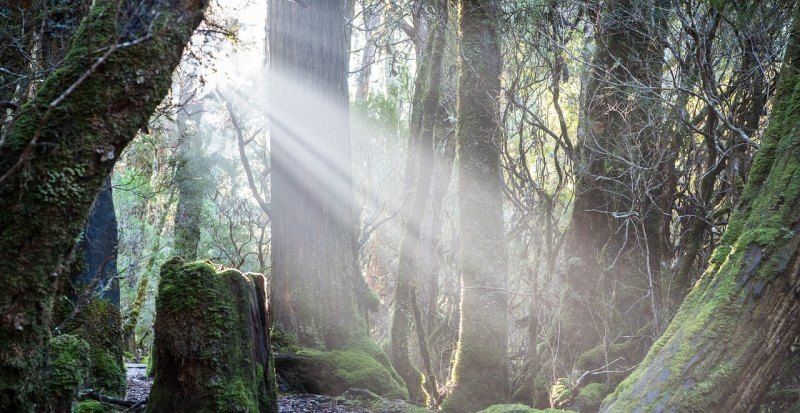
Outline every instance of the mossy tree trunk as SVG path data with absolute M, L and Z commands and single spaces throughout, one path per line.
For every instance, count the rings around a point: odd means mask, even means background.
M 576 173 L 575 194 L 570 225 L 566 233 L 563 250 L 567 256 L 566 279 L 569 289 L 566 293 L 561 345 L 574 357 L 623 333 L 634 336 L 641 327 L 651 323 L 657 332 L 660 309 L 660 274 L 662 211 L 657 200 L 661 198 L 660 166 L 664 159 L 664 147 L 657 135 L 660 103 L 657 91 L 660 85 L 663 54 L 655 19 L 662 9 L 652 1 L 614 0 L 597 5 L 598 21 L 595 37 L 596 48 L 586 86 L 586 99 L 581 115 L 587 130 L 580 137 Z
M 217 271 L 210 263 L 200 261 L 187 264 L 178 257 L 162 265 L 157 301 L 153 359 L 155 376 L 147 407 L 147 412 L 220 413 L 224 412 L 277 413 L 277 390 L 267 325 L 264 276 L 257 274 L 243 274 L 236 270 Z
M 106 180 L 92 207 L 82 236 L 77 247 L 76 254 L 80 254 L 85 263 L 85 271 L 77 282 L 75 286 L 76 292 L 88 287 L 93 290 L 87 292 L 99 296 L 113 304 L 118 310 L 120 306 L 120 290 L 117 267 L 118 231 L 110 175 Z
M 270 124 L 272 172 L 272 292 L 275 324 L 286 332 L 296 336 L 304 347 L 339 349 L 366 335 L 365 320 L 359 315 L 357 294 L 363 291 L 357 266 L 356 224 L 354 211 L 347 83 L 350 36 L 347 24 L 352 12 L 352 2 L 346 0 L 303 2 L 271 0 L 268 6 L 268 34 L 270 85 Z
M 155 231 L 154 240 L 138 285 L 136 289 L 135 301 L 133 302 L 127 315 L 123 327 L 123 343 L 126 350 L 136 355 L 136 329 L 139 317 L 147 298 L 147 294 L 150 283 L 150 278 L 155 266 L 161 248 L 161 244 L 163 237 L 162 233 L 165 226 L 168 215 L 168 211 L 173 203 L 174 196 L 174 192 L 170 192 L 167 201 L 155 227 Z
M 147 3 L 149 7 L 140 7 L 140 2 L 116 0 L 96 0 L 89 14 L 75 35 L 63 64 L 38 89 L 34 97 L 20 109 L 14 122 L 6 128 L 5 139 L 0 147 L 0 225 L 0 259 L 4 264 L 0 285 L 0 315 L 0 408 L 4 411 L 34 411 L 42 396 L 41 387 L 45 345 L 50 335 L 53 302 L 60 276 L 96 196 L 110 172 L 119 153 L 147 121 L 154 108 L 168 91 L 172 73 L 192 32 L 201 20 L 206 1 L 198 0 Z
M 653 346 L 643 362 L 604 402 L 601 411 L 706 411 L 710 412 L 755 411 L 788 354 L 794 338 L 800 330 L 800 193 L 800 79 L 800 16 L 795 8 L 795 22 L 779 81 L 770 123 L 735 212 L 709 263 L 709 267 L 693 288 L 664 334 Z
M 176 123 L 178 139 L 178 145 L 176 159 L 175 181 L 178 198 L 174 221 L 174 254 L 189 260 L 198 259 L 198 247 L 200 243 L 204 196 L 207 184 L 205 179 L 207 167 L 204 161 L 201 144 L 197 135 L 195 126 L 202 111 L 202 105 L 192 100 L 196 91 L 192 88 L 193 81 L 189 79 L 186 84 L 181 86 L 180 108 L 177 117 Z
M 392 364 L 406 383 L 411 400 L 417 402 L 425 402 L 422 384 L 422 376 L 410 360 L 409 351 L 409 339 L 414 318 L 412 307 L 413 296 L 420 269 L 420 252 L 422 232 L 427 202 L 431 188 L 434 163 L 434 128 L 439 110 L 439 99 L 447 20 L 447 3 L 439 0 L 435 5 L 429 30 L 430 54 L 425 58 L 430 60 L 425 66 L 427 72 L 420 71 L 416 76 L 426 78 L 415 81 L 415 87 L 423 88 L 423 91 L 415 91 L 415 98 L 420 99 L 413 102 L 419 112 L 417 118 L 419 125 L 410 127 L 410 130 L 418 132 L 420 136 L 408 138 L 416 145 L 409 144 L 406 163 L 406 175 L 405 182 L 408 187 L 409 204 L 405 206 L 402 218 L 403 231 L 401 235 L 397 280 L 391 320 L 390 341 L 390 353 Z
M 499 124 L 497 100 L 500 95 L 500 74 L 502 62 L 497 31 L 499 3 L 493 0 L 461 0 L 460 20 L 461 55 L 459 65 L 457 145 L 458 196 L 460 239 L 459 248 L 461 291 L 459 339 L 452 376 L 453 389 L 441 407 L 444 412 L 471 412 L 506 401 L 508 396 L 506 253 L 502 211 L 502 199 L 499 143 L 502 138 L 502 129 Z

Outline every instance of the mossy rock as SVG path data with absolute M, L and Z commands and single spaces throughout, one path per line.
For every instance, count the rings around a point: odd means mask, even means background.
M 117 410 L 106 405 L 98 401 L 92 400 L 86 400 L 77 404 L 74 409 L 72 413 L 109 413 L 117 411 Z
M 571 408 L 582 413 L 593 413 L 598 411 L 603 399 L 609 392 L 603 383 L 590 383 L 579 390 L 578 394 L 571 406 Z
M 156 317 L 154 329 L 154 349 L 152 353 L 154 380 L 146 412 L 249 413 L 278 411 L 274 387 L 274 371 L 271 361 L 266 328 L 265 306 L 259 304 L 259 296 L 254 278 L 233 270 L 218 272 L 212 264 L 201 261 L 187 264 L 175 257 L 162 266 L 156 306 Z
M 493 405 L 477 413 L 578 413 L 571 410 L 549 409 L 535 409 L 525 405 L 519 404 L 501 404 L 497 405 Z
M 78 391 L 85 382 L 89 367 L 89 362 L 87 355 L 89 346 L 84 340 L 72 335 L 65 334 L 52 338 L 49 343 L 48 354 L 48 378 L 49 410 L 55 412 L 69 412 L 72 402 L 76 399 Z
M 288 353 L 277 353 L 276 358 L 277 372 L 285 390 L 299 391 L 332 396 L 337 396 L 352 388 L 365 390 L 389 399 L 408 399 L 408 391 L 403 380 L 396 372 L 383 350 L 370 338 L 364 335 L 345 348 L 327 351 L 307 348 Z M 293 342 L 290 336 L 283 336 L 286 341 Z
M 380 396 L 392 399 L 408 399 L 408 393 L 403 382 L 393 375 L 387 367 L 382 364 L 372 355 L 358 348 L 345 350 L 323 351 L 308 349 L 303 349 L 296 354 L 300 357 L 302 386 L 309 392 L 330 395 L 338 395 L 351 388 L 357 388 L 366 389 Z

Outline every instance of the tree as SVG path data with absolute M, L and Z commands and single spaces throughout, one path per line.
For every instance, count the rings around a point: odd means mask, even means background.
M 502 134 L 497 115 L 500 86 L 499 78 L 502 61 L 500 54 L 496 19 L 499 12 L 499 2 L 492 0 L 463 0 L 461 4 L 460 20 L 461 56 L 459 63 L 457 146 L 458 198 L 460 238 L 459 250 L 461 287 L 460 320 L 459 338 L 452 375 L 454 388 L 442 405 L 442 410 L 448 412 L 478 411 L 487 406 L 506 400 L 508 392 L 506 257 L 503 223 L 499 144 Z
M 409 130 L 417 136 L 410 136 L 406 154 L 405 189 L 404 193 L 410 195 L 410 201 L 404 209 L 402 219 L 403 232 L 401 236 L 397 277 L 391 322 L 390 353 L 393 365 L 407 385 L 411 399 L 418 402 L 424 402 L 420 372 L 412 365 L 409 355 L 409 346 L 410 328 L 414 320 L 412 301 L 417 299 L 413 296 L 416 286 L 415 280 L 419 279 L 420 265 L 421 242 L 426 206 L 432 183 L 434 163 L 434 128 L 439 111 L 439 99 L 441 87 L 442 61 L 446 39 L 447 11 L 447 2 L 437 2 L 429 26 L 429 45 L 427 53 L 423 55 L 427 62 L 419 67 L 415 83 L 414 106 L 411 121 L 417 125 L 410 125 Z M 437 389 L 429 387 L 428 391 L 434 398 Z M 432 386 L 429 376 L 427 384 Z
M 203 159 L 202 146 L 196 134 L 196 125 L 203 109 L 203 103 L 196 101 L 195 90 L 192 86 L 191 74 L 189 79 L 181 88 L 181 95 L 176 123 L 178 142 L 175 176 L 178 198 L 174 222 L 174 254 L 189 260 L 198 259 L 198 246 L 200 242 L 204 195 L 207 186 L 204 170 L 208 165 L 208 161 Z M 187 123 L 191 121 L 195 126 L 193 131 Z
M 581 116 L 586 131 L 579 133 L 578 158 L 576 162 L 575 195 L 570 225 L 565 236 L 567 294 L 564 327 L 567 344 L 575 357 L 598 345 L 607 345 L 623 333 L 633 336 L 650 322 L 654 331 L 659 331 L 657 319 L 660 313 L 660 274 L 662 210 L 658 190 L 662 187 L 659 166 L 663 161 L 663 146 L 658 134 L 659 104 L 658 88 L 660 84 L 663 54 L 656 24 L 662 9 L 651 2 L 616 0 L 599 5 L 597 31 L 595 35 L 596 49 L 590 66 Z M 627 358 L 638 359 L 634 351 L 627 351 Z
M 81 254 L 85 264 L 85 270 L 78 282 L 79 286 L 91 286 L 93 294 L 98 295 L 112 303 L 118 309 L 120 305 L 120 291 L 117 268 L 117 258 L 118 238 L 117 223 L 110 177 L 109 177 L 94 202 L 87 220 L 86 226 L 77 247 L 76 254 Z
M 637 410 L 643 411 L 755 411 L 778 372 L 800 328 L 800 279 L 798 247 L 800 243 L 798 220 L 800 213 L 800 118 L 797 110 L 800 97 L 800 17 L 795 5 L 793 28 L 778 86 L 769 126 L 734 214 L 701 279 L 696 283 L 665 332 L 653 346 L 640 366 L 604 401 L 601 412 Z
M 272 0 L 269 4 L 268 28 L 270 88 L 270 127 L 272 176 L 272 298 L 276 326 L 297 337 L 302 345 L 318 348 L 340 349 L 366 334 L 365 324 L 357 309 L 360 274 L 358 270 L 351 166 L 347 78 L 348 68 L 349 31 L 346 25 L 353 5 L 349 1 L 295 2 Z
M 155 3 L 146 8 L 135 2 L 112 0 L 97 0 L 77 32 L 64 62 L 37 91 L 34 97 L 22 107 L 0 141 L 0 220 L 0 257 L 4 263 L 0 286 L 4 292 L 0 302 L 0 411 L 33 411 L 42 397 L 43 367 L 46 344 L 50 334 L 53 300 L 60 277 L 95 198 L 111 170 L 118 154 L 145 123 L 170 86 L 171 75 L 194 29 L 201 22 L 206 2 L 199 0 Z

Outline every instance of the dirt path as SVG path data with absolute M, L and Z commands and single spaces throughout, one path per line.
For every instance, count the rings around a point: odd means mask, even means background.
M 147 377 L 145 364 L 137 364 L 125 363 L 126 370 L 127 382 L 125 399 L 128 400 L 140 401 L 144 400 L 148 397 L 152 383 L 152 378 Z
M 319 413 L 371 413 L 371 411 L 358 407 L 339 405 L 334 398 L 326 396 L 306 394 L 300 394 L 298 395 L 283 395 L 279 397 L 279 411 L 282 413 L 304 413 L 308 412 Z M 138 401 L 145 400 L 149 394 L 153 382 L 152 378 L 147 377 L 146 372 L 146 365 L 142 364 L 126 364 L 127 376 L 127 384 L 126 399 Z

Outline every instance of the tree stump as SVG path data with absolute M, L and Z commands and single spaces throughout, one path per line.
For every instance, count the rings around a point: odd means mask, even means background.
M 209 262 L 184 263 L 180 258 L 173 258 L 162 266 L 156 309 L 153 361 L 155 377 L 146 412 L 179 412 L 218 413 L 225 412 L 268 413 L 277 412 L 277 397 L 267 323 L 263 275 L 244 274 L 236 270 L 217 271 Z

